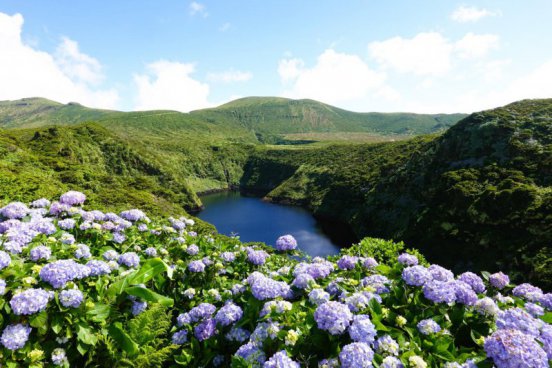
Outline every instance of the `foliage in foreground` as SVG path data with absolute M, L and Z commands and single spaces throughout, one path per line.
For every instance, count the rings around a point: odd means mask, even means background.
M 404 366 L 489 367 L 548 367 L 552 354 L 552 295 L 528 284 L 513 287 L 505 274 L 483 274 L 483 279 L 469 271 L 457 276 L 437 265 L 428 266 L 423 257 L 415 252 L 396 254 L 404 251 L 404 244 L 369 238 L 329 259 L 307 259 L 294 248 L 298 245 L 290 235 L 277 239 L 276 250 L 257 244 L 242 244 L 238 239 L 194 231 L 195 221 L 183 218 L 160 222 L 152 221 L 140 210 L 130 210 L 117 214 L 83 210 L 81 206 L 85 199 L 81 192 L 69 192 L 52 204 L 43 199 L 33 202 L 30 209 L 23 203 L 12 203 L 0 209 L 3 220 L 0 224 L 0 328 L 1 360 L 7 367 L 78 366 L 105 366 L 122 367 L 175 366 L 292 367 L 304 366 L 335 367 L 400 367 Z

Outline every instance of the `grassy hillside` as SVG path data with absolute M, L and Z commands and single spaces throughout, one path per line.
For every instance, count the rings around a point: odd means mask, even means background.
M 278 201 L 306 205 L 317 215 L 333 217 L 350 224 L 359 237 L 367 235 L 405 240 L 413 244 L 421 244 L 421 249 L 431 260 L 462 268 L 505 268 L 523 273 L 525 277 L 548 286 L 552 285 L 552 141 L 552 100 L 521 101 L 505 107 L 471 115 L 440 136 L 418 138 L 408 141 L 374 145 L 339 146 L 305 149 L 260 149 L 248 161 L 242 183 L 243 189 Z

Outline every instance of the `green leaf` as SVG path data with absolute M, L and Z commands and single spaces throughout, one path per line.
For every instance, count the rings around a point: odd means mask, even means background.
M 176 356 L 174 357 L 175 361 L 178 365 L 187 366 L 188 366 L 192 359 L 192 355 L 191 355 L 185 351 L 184 350 L 180 356 Z
M 155 258 L 151 259 L 148 259 L 135 274 L 132 275 L 130 279 L 130 283 L 134 285 L 137 284 L 143 284 L 147 282 L 157 275 L 165 272 L 169 272 L 170 268 L 166 263 L 159 258 Z
M 95 345 L 97 341 L 97 337 L 90 327 L 89 327 L 83 323 L 80 323 L 76 325 L 77 329 L 77 337 L 79 341 L 88 345 Z
M 155 302 L 167 307 L 172 307 L 174 304 L 174 300 L 152 291 L 146 288 L 138 287 L 130 287 L 126 289 L 125 288 L 125 292 L 131 295 L 139 297 L 147 301 Z
M 139 347 L 125 331 L 124 331 L 120 322 L 117 322 L 109 326 L 108 330 L 109 334 L 118 344 L 121 348 L 131 356 L 135 355 L 139 353 Z
M 105 321 L 110 314 L 111 310 L 110 305 L 100 304 L 99 303 L 94 305 L 94 307 L 86 312 L 87 316 L 94 322 L 101 322 Z
M 542 316 L 540 317 L 543 321 L 547 323 L 552 324 L 552 312 L 547 312 Z
M 41 335 L 46 333 L 48 329 L 48 315 L 46 311 L 43 311 L 31 317 L 29 323 L 31 326 L 37 328 L 39 332 Z
M 87 345 L 80 343 L 77 344 L 77 349 L 82 356 L 83 354 L 83 356 L 88 352 L 89 348 Z
M 52 318 L 51 327 L 55 334 L 59 334 L 63 328 L 63 316 L 59 314 L 54 314 Z

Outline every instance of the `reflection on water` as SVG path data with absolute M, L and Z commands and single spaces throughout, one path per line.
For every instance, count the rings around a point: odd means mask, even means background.
M 280 235 L 291 234 L 297 239 L 300 249 L 311 256 L 324 256 L 338 253 L 341 244 L 331 240 L 329 236 L 323 232 L 321 226 L 309 212 L 299 207 L 287 206 L 265 202 L 258 198 L 244 197 L 237 192 L 221 192 L 200 197 L 206 209 L 198 213 L 198 217 L 216 226 L 219 232 L 226 235 L 237 234 L 243 242 L 257 241 L 272 245 Z M 333 240 L 340 236 L 332 236 Z

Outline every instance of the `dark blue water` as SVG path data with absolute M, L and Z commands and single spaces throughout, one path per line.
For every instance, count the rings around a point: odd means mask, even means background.
M 256 241 L 263 242 L 269 245 L 273 245 L 278 237 L 285 234 L 292 234 L 297 240 L 299 249 L 312 256 L 322 256 L 338 254 L 340 247 L 339 241 L 331 239 L 338 234 L 326 234 L 322 229 L 322 225 L 307 211 L 299 207 L 282 205 L 265 202 L 258 198 L 246 197 L 242 196 L 237 192 L 221 192 L 200 197 L 205 207 L 196 217 L 215 225 L 220 233 L 227 235 L 237 234 L 241 241 L 248 242 Z

